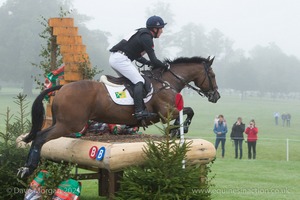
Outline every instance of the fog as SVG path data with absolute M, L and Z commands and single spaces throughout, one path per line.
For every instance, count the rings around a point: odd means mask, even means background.
M 120 0 L 101 1 L 97 0 L 73 0 L 74 8 L 78 10 L 80 14 L 85 14 L 94 18 L 86 24 L 90 28 L 109 32 L 113 35 L 109 39 L 112 44 L 116 42 L 119 38 L 137 28 L 144 26 L 147 18 L 147 8 L 152 8 L 161 2 L 169 4 L 171 12 L 174 16 L 174 21 L 171 27 L 166 25 L 165 34 L 171 29 L 175 30 L 191 22 L 202 25 L 206 31 L 217 29 L 234 42 L 234 48 L 238 49 L 241 48 L 247 52 L 257 45 L 265 46 L 271 43 L 275 43 L 278 46 L 288 55 L 294 55 L 300 58 L 299 43 L 300 45 L 300 30 L 299 25 L 300 14 L 299 10 L 300 6 L 300 1 L 294 0 L 285 1 L 283 0 L 223 0 L 190 0 L 186 1 L 178 0 L 151 1 L 145 0 L 130 0 L 126 1 Z
M 196 56 L 216 56 L 213 68 L 217 76 L 219 88 L 245 92 L 250 91 L 265 93 L 287 94 L 296 92 L 300 94 L 299 76 L 300 70 L 300 53 L 298 49 L 300 42 L 300 32 L 298 27 L 300 1 L 292 0 L 288 1 L 278 0 L 194 0 L 183 1 L 179 0 L 150 1 L 142 0 L 112 0 L 108 1 L 90 0 L 50 0 L 46 1 L 24 0 L 0 0 L 0 14 L 1 18 L 0 35 L 1 42 L 0 51 L 0 86 L 12 85 L 21 85 L 28 93 L 36 85 L 37 81 L 33 82 L 33 77 L 42 82 L 44 81 L 44 71 L 40 70 L 44 66 L 39 62 L 44 58 L 40 56 L 41 47 L 45 42 L 39 36 L 43 28 L 40 23 L 41 15 L 46 19 L 62 16 L 62 12 L 69 11 L 70 7 L 74 11 L 66 17 L 74 17 L 75 25 L 79 27 L 79 32 L 87 49 L 91 63 L 105 74 L 115 75 L 108 62 L 109 53 L 108 49 L 137 28 L 144 27 L 147 18 L 153 15 L 161 15 L 168 24 L 160 38 L 155 40 L 155 49 L 159 59 Z M 63 7 L 63 11 L 58 8 Z

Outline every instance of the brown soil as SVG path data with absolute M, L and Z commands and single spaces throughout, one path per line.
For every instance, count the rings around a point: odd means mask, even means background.
M 97 134 L 90 133 L 86 133 L 85 135 L 80 138 L 84 140 L 98 141 L 110 143 L 111 142 L 129 143 L 138 142 L 144 142 L 148 140 L 148 139 L 155 140 L 162 140 L 163 136 L 161 135 L 154 135 L 141 133 L 131 134 L 121 134 L 117 135 L 109 133 Z

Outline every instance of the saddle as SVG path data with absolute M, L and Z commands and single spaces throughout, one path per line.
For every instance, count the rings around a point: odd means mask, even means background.
M 109 95 L 114 102 L 119 105 L 134 105 L 133 94 L 134 88 L 134 84 L 126 78 L 125 77 L 121 77 L 117 78 L 109 75 L 102 75 L 100 78 L 100 82 L 103 83 L 107 90 Z M 143 90 L 143 97 L 144 103 L 147 103 L 152 98 L 153 90 L 152 84 L 149 77 L 145 76 L 142 77 L 145 79 L 145 82 Z
M 116 77 L 109 75 L 103 75 L 102 77 L 101 75 L 100 81 L 111 86 L 115 86 L 117 87 L 124 86 L 126 90 L 128 90 L 129 93 L 132 98 L 133 98 L 133 93 L 134 85 L 130 80 L 125 77 Z M 143 98 L 146 98 L 148 94 L 152 91 L 152 85 L 151 81 L 149 77 L 145 75 L 142 75 L 143 79 L 144 77 L 145 82 L 143 90 Z

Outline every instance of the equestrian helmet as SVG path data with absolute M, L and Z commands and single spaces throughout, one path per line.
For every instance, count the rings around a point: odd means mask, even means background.
M 146 27 L 150 29 L 151 28 L 164 28 L 164 26 L 168 23 L 164 23 L 163 19 L 161 17 L 157 16 L 154 15 L 154 16 L 149 17 L 146 23 Z

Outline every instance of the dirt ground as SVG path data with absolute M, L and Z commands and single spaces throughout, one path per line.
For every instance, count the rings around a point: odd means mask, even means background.
M 164 135 L 154 135 L 142 133 L 128 134 L 122 134 L 116 135 L 108 132 L 106 133 L 97 134 L 91 133 L 86 133 L 85 135 L 80 138 L 84 140 L 98 141 L 110 143 L 111 142 L 129 143 L 138 142 L 144 142 L 149 139 L 160 141 L 158 140 L 162 140 L 163 136 Z

